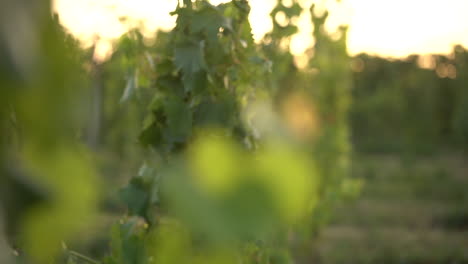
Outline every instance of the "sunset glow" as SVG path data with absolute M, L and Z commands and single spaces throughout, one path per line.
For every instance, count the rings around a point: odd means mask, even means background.
M 468 20 L 465 16 L 468 12 L 468 1 L 462 0 L 446 0 L 442 2 L 434 0 L 398 0 L 386 1 L 364 0 L 344 0 L 340 3 L 327 0 L 327 6 L 332 11 L 327 26 L 332 33 L 339 24 L 346 24 L 350 25 L 348 40 L 348 50 L 351 55 L 363 52 L 390 57 L 403 57 L 413 53 L 423 54 L 434 53 L 448 54 L 456 43 L 468 46 Z M 110 47 L 109 42 L 119 37 L 130 27 L 140 25 L 145 34 L 149 36 L 158 28 L 167 30 L 174 26 L 175 18 L 168 14 L 175 9 L 177 4 L 176 0 L 64 0 L 55 0 L 55 10 L 59 13 L 61 21 L 69 30 L 86 44 L 97 42 L 103 52 Z M 272 27 L 269 15 L 277 0 L 250 0 L 252 10 L 250 18 L 255 39 L 260 40 Z M 298 22 L 300 32 L 292 39 L 291 46 L 292 52 L 297 55 L 302 54 L 313 42 L 309 13 L 304 11 Z M 315 0 L 301 0 L 301 5 L 308 9 Z M 214 5 L 227 0 L 211 0 Z

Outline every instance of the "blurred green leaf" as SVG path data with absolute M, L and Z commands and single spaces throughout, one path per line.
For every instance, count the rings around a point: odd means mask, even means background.
M 187 42 L 179 44 L 175 47 L 174 60 L 175 66 L 185 74 L 189 75 L 193 74 L 205 68 L 206 67 L 204 58 L 203 43 L 199 42 L 191 41 L 193 42 Z

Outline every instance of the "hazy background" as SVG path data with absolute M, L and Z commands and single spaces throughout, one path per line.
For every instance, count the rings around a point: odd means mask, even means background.
M 351 56 L 363 52 L 392 57 L 403 57 L 413 53 L 421 54 L 438 53 L 447 54 L 451 51 L 454 44 L 468 44 L 468 21 L 466 17 L 468 10 L 468 1 L 460 0 L 448 0 L 444 1 L 430 0 L 398 0 L 386 1 L 364 0 L 350 0 L 337 4 L 333 1 L 327 2 L 331 15 L 326 25 L 332 32 L 340 23 L 349 24 L 348 49 Z M 88 44 L 98 39 L 101 52 L 105 54 L 109 48 L 109 41 L 115 39 L 125 32 L 128 27 L 128 20 L 133 21 L 134 25 L 141 24 L 148 36 L 158 28 L 169 29 L 174 25 L 175 19 L 168 14 L 177 6 L 177 0 L 103 0 L 99 1 L 87 0 L 55 0 L 55 9 L 59 13 L 62 23 L 75 35 Z M 252 11 L 250 17 L 255 39 L 260 40 L 265 33 L 271 30 L 272 25 L 269 14 L 276 2 L 275 0 L 250 0 Z M 299 55 L 313 42 L 309 13 L 304 11 L 298 22 L 300 31 L 292 40 L 291 49 L 294 54 Z M 309 7 L 314 0 L 301 0 L 302 7 Z M 120 20 L 123 16 L 129 18 L 124 25 Z M 228 1 L 217 0 L 211 2 L 215 4 Z

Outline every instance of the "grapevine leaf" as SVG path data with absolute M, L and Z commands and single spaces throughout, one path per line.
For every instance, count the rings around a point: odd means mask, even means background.
M 193 89 L 197 80 L 200 76 L 196 76 L 199 72 L 206 68 L 205 60 L 204 59 L 203 45 L 202 41 L 197 43 L 186 43 L 175 48 L 175 63 L 178 70 L 182 70 L 184 83 L 185 91 L 189 92 Z
M 183 102 L 179 97 L 172 97 L 172 98 L 164 102 L 164 108 L 165 114 L 167 118 L 167 127 L 164 131 L 164 136 L 166 140 L 172 143 L 184 143 L 188 138 L 191 134 L 192 124 L 192 115 L 188 105 Z
M 252 48 L 254 45 L 254 41 L 252 31 L 252 29 L 248 21 L 243 23 L 242 24 L 240 28 L 239 35 L 241 39 L 241 41 L 243 41 L 248 45 L 246 46 Z
M 169 92 L 177 96 L 183 97 L 184 93 L 184 85 L 181 81 L 180 78 L 178 78 L 172 75 L 167 75 L 159 77 L 156 83 L 157 88 L 165 92 Z
M 140 133 L 139 140 L 140 141 L 142 145 L 147 146 L 154 145 L 152 146 L 157 146 L 161 144 L 162 140 L 162 135 L 160 130 L 160 126 L 161 126 L 157 121 L 155 116 L 154 113 L 150 113 L 146 118 L 144 121 L 143 128 L 142 132 Z
M 232 125 L 233 121 L 233 114 L 236 111 L 234 102 L 228 98 L 223 99 L 225 100 L 212 101 L 214 100 L 205 100 L 197 106 L 195 110 L 194 117 L 196 124 L 202 126 L 209 126 L 214 125 L 219 126 L 221 125 L 228 126 Z
M 206 68 L 204 58 L 203 46 L 202 42 L 195 43 L 191 42 L 189 42 L 179 45 L 175 49 L 175 64 L 178 70 L 182 70 L 183 74 L 190 75 L 203 69 Z
M 207 73 L 204 71 L 200 71 L 198 72 L 184 76 L 183 83 L 184 83 L 185 91 L 191 91 L 195 93 L 199 93 L 204 91 L 208 81 L 207 77 Z
M 121 198 L 126 204 L 131 215 L 138 215 L 144 217 L 146 212 L 146 209 L 148 205 L 148 194 L 145 189 L 142 182 L 139 178 L 133 178 L 128 186 L 121 190 L 120 194 Z
M 155 65 L 155 69 L 156 73 L 160 75 L 160 76 L 169 74 L 173 71 L 174 67 L 173 63 L 172 61 L 168 59 L 165 59 Z
M 140 220 L 136 218 L 130 218 L 128 221 L 120 225 L 121 247 L 121 261 L 118 263 L 128 263 L 141 264 L 145 263 L 144 259 L 145 255 L 145 251 L 144 242 L 142 235 L 142 229 Z
M 223 25 L 227 24 L 224 19 L 220 12 L 214 6 L 210 5 L 199 11 L 193 18 L 191 31 L 195 33 L 205 32 L 209 41 L 216 41 L 219 30 Z

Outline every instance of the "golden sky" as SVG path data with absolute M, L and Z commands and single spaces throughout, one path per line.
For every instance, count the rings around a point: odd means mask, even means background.
M 468 47 L 468 0 L 342 0 L 341 4 L 329 0 L 327 6 L 332 11 L 327 26 L 331 32 L 341 23 L 347 23 L 350 27 L 348 38 L 348 50 L 351 55 L 363 52 L 390 57 L 403 57 L 413 53 L 425 54 L 430 53 L 450 53 L 454 44 L 462 44 Z M 168 14 L 175 9 L 178 0 L 55 0 L 55 10 L 59 13 L 62 23 L 74 34 L 86 43 L 90 43 L 99 37 L 98 47 L 105 53 L 109 49 L 111 41 L 124 33 L 129 26 L 120 22 L 118 17 L 129 17 L 134 24 L 141 23 L 149 34 L 158 28 L 169 29 L 174 25 L 175 18 Z M 272 26 L 269 14 L 275 4 L 276 0 L 250 0 L 252 10 L 250 18 L 252 24 L 254 36 L 258 41 Z M 293 53 L 299 55 L 313 43 L 309 12 L 304 12 L 298 22 L 300 31 L 293 39 L 291 48 Z M 301 0 L 302 6 L 308 8 L 314 0 Z M 211 0 L 215 4 L 228 1 L 227 0 Z

